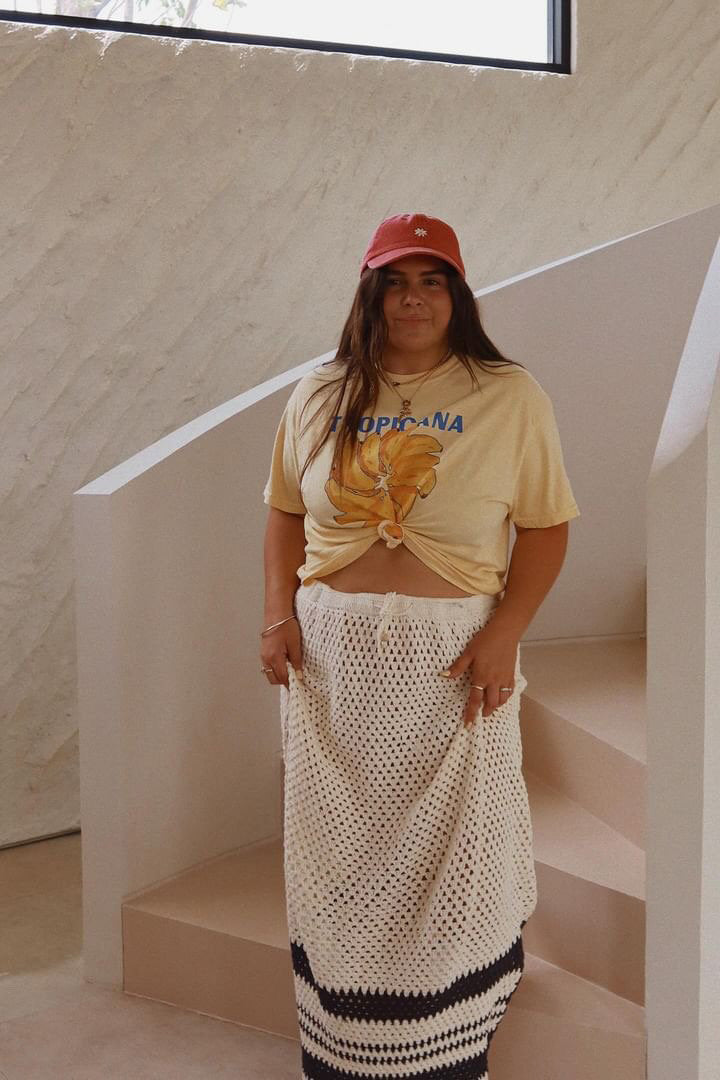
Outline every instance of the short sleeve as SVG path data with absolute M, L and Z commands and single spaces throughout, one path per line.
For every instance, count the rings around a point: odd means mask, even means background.
M 276 433 L 271 458 L 270 471 L 263 493 L 264 502 L 283 511 L 305 515 L 306 509 L 302 499 L 300 485 L 300 471 L 298 463 L 296 429 L 296 416 L 297 394 L 293 391 L 284 409 Z
M 539 385 L 533 395 L 532 407 L 529 414 L 525 445 L 517 476 L 514 497 L 509 516 L 511 521 L 522 528 L 545 528 L 581 516 L 565 470 L 561 444 L 552 402 L 547 393 Z

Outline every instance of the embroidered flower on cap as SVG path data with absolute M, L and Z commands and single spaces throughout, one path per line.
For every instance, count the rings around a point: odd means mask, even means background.
M 427 230 L 423 228 L 419 227 L 414 230 L 416 236 L 423 236 L 423 237 L 427 235 Z

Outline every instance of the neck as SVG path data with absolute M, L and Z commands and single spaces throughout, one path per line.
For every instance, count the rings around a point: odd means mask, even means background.
M 422 374 L 438 364 L 443 360 L 449 357 L 451 351 L 445 346 L 440 352 L 436 348 L 431 351 L 409 354 L 404 354 L 388 346 L 384 351 L 382 361 L 382 369 L 390 374 Z

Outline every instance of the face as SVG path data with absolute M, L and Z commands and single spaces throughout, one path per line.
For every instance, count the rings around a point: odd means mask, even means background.
M 447 333 L 453 309 L 445 262 L 435 257 L 422 255 L 408 255 L 384 266 L 386 275 L 383 308 L 389 332 L 388 345 L 402 353 L 426 353 L 447 348 Z

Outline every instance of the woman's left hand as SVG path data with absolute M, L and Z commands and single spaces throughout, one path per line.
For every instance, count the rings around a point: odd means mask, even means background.
M 495 626 L 491 622 L 472 637 L 466 648 L 442 675 L 453 679 L 469 668 L 471 684 L 485 687 L 484 691 L 471 689 L 462 720 L 467 729 L 473 724 L 482 708 L 482 716 L 487 717 L 499 706 L 510 698 L 512 691 L 501 691 L 499 687 L 511 687 L 514 691 L 516 662 L 519 638 Z

